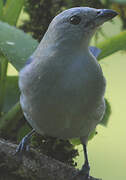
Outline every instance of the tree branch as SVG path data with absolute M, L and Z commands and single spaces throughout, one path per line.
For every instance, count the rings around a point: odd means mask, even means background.
M 33 149 L 31 149 L 28 153 L 23 156 L 22 161 L 19 157 L 15 152 L 17 145 L 11 143 L 2 139 L 0 139 L 0 180 L 7 180 L 9 176 L 9 180 L 13 179 L 17 180 L 83 180 L 99 180 L 92 177 L 86 179 L 79 175 L 77 177 L 78 170 L 74 169 L 74 168 L 67 165 L 44 155 L 40 153 Z

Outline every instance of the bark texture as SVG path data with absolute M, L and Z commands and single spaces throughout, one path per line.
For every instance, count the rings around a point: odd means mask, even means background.
M 80 175 L 77 176 L 78 170 L 77 170 L 72 167 L 68 166 L 65 164 L 51 158 L 47 157 L 47 156 L 40 153 L 33 149 L 30 150 L 30 152 L 24 154 L 22 160 L 19 155 L 15 154 L 15 150 L 17 146 L 17 145 L 11 143 L 2 139 L 0 139 L 0 180 L 99 180 L 92 177 L 88 178 L 88 179 L 83 177 Z

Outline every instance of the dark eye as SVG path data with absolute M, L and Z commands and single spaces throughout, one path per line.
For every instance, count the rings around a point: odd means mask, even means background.
M 102 12 L 100 11 L 101 10 L 97 11 L 97 15 L 98 15 Z
M 81 19 L 81 17 L 76 15 L 72 16 L 70 19 L 70 23 L 76 25 L 80 23 Z

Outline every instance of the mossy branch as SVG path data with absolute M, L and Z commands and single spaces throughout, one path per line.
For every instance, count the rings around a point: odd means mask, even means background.
M 82 178 L 82 176 L 76 176 L 78 172 L 76 169 L 58 161 L 48 157 L 45 155 L 41 154 L 36 151 L 32 149 L 27 155 L 24 155 L 22 161 L 21 160 L 18 155 L 15 155 L 15 150 L 17 146 L 4 140 L 0 140 L 0 180 L 14 180 L 12 179 L 19 180 L 67 180 L 100 180 L 92 177 L 88 178 Z

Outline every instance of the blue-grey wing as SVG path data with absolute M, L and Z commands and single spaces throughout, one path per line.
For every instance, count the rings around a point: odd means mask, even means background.
M 25 65 L 26 65 L 30 64 L 33 60 L 32 56 L 30 56 L 26 62 Z
M 97 58 L 98 56 L 101 52 L 102 51 L 98 48 L 93 46 L 89 46 L 89 49 L 92 54 Z

